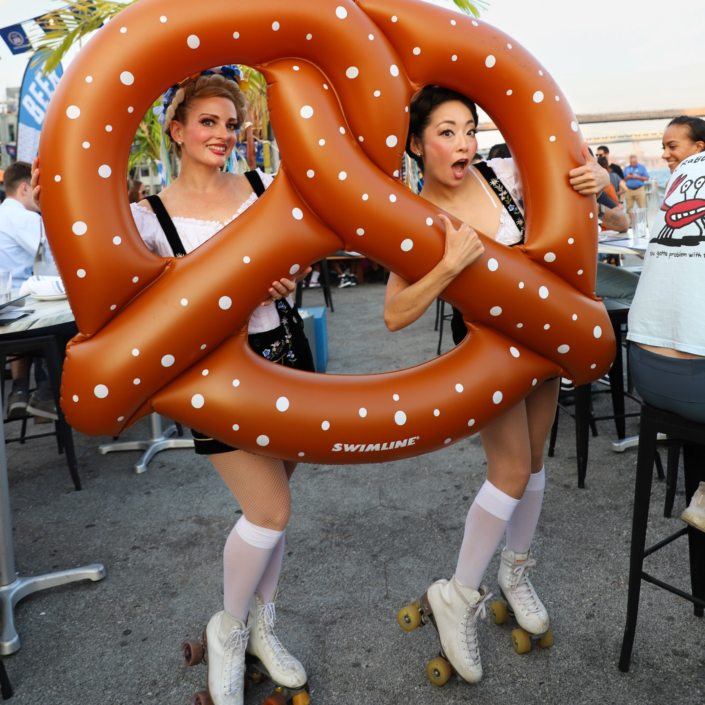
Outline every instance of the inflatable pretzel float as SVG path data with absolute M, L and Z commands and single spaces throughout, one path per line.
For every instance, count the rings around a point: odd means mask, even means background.
M 62 407 L 73 428 L 90 435 L 115 435 L 153 410 L 237 447 L 275 457 L 323 463 L 380 462 L 429 452 L 473 434 L 527 395 L 540 382 L 559 373 L 582 385 L 605 374 L 615 356 L 615 341 L 606 311 L 594 294 L 597 238 L 593 199 L 577 195 L 568 184 L 568 171 L 582 163 L 581 138 L 575 117 L 557 85 L 530 54 L 497 29 L 467 17 L 415 0 L 319 0 L 295 4 L 288 0 L 215 0 L 199 4 L 170 0 L 141 0 L 105 26 L 71 63 L 52 100 L 41 139 L 42 207 L 48 235 L 81 333 L 69 344 L 62 382 Z M 415 368 L 369 376 L 319 375 L 283 368 L 258 357 L 247 345 L 247 321 L 273 280 L 289 276 L 343 247 L 360 252 L 413 282 L 424 276 L 444 255 L 444 231 L 436 208 L 411 192 L 397 179 L 406 139 L 410 96 L 425 84 L 443 84 L 479 102 L 506 137 L 521 173 L 527 210 L 527 244 L 510 249 L 484 236 L 485 253 L 447 288 L 442 297 L 462 311 L 470 333 L 453 351 Z M 195 251 L 182 259 L 161 259 L 145 248 L 130 214 L 124 184 L 130 145 L 142 115 L 164 88 L 197 71 L 234 61 L 252 66 L 266 76 L 271 119 L 282 156 L 280 173 L 260 201 Z

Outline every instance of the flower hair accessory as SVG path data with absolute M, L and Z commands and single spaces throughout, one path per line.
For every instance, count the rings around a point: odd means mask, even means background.
M 234 65 L 224 65 L 212 69 L 208 69 L 196 74 L 190 75 L 168 89 L 162 96 L 162 101 L 160 105 L 154 107 L 153 110 L 158 117 L 159 122 L 164 126 L 168 108 L 180 87 L 189 80 L 194 80 L 202 76 L 221 74 L 226 78 L 239 84 L 244 79 L 244 75 L 241 69 Z

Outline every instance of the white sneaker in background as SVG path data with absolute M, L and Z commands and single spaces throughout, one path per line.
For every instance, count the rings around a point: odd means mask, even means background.
M 689 506 L 682 514 L 681 519 L 686 523 L 701 531 L 705 531 L 705 482 L 700 482 L 698 488 L 693 495 Z

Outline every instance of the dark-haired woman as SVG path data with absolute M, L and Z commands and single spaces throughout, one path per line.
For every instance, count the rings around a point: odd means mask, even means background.
M 508 546 L 502 551 L 499 579 L 500 589 L 521 626 L 534 637 L 545 634 L 549 628 L 548 615 L 528 577 L 529 569 L 535 565 L 530 548 L 543 501 L 544 485 L 544 446 L 554 418 L 558 391 L 558 378 L 544 383 L 480 433 L 487 458 L 487 479 L 470 508 L 455 573 L 451 579 L 436 581 L 426 593 L 433 612 L 443 650 L 458 674 L 470 683 L 480 681 L 482 674 L 476 623 L 491 595 L 482 580 L 491 559 L 506 530 Z M 509 247 L 524 242 L 524 226 L 521 181 L 512 159 L 494 159 L 474 167 L 470 165 L 477 148 L 475 133 L 477 115 L 474 103 L 461 94 L 436 86 L 426 86 L 411 101 L 410 128 L 406 152 L 422 166 L 425 179 L 422 197 L 464 222 L 457 231 L 445 216 L 440 216 L 446 228 L 445 256 L 426 276 L 413 284 L 392 273 L 387 287 L 384 318 L 391 331 L 404 328 L 419 318 L 455 277 L 484 253 L 477 231 Z M 589 156 L 586 143 L 582 150 L 588 164 L 570 171 L 570 182 L 575 190 L 587 196 L 599 192 L 610 183 L 608 174 Z M 453 326 L 456 345 L 465 335 L 465 325 Z
M 669 124 L 662 138 L 663 152 L 662 158 L 666 161 L 672 174 L 682 160 L 699 153 L 705 151 L 705 119 L 687 116 L 680 116 L 673 119 Z

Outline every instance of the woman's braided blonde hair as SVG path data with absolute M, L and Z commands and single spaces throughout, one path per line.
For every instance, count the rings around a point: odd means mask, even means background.
M 237 82 L 232 80 L 221 74 L 215 73 L 189 78 L 179 87 L 169 105 L 165 108 L 164 115 L 165 134 L 174 142 L 170 129 L 171 122 L 175 120 L 185 125 L 187 115 L 195 100 L 200 98 L 217 97 L 223 97 L 232 101 L 236 109 L 238 127 L 242 127 L 245 121 L 247 113 L 247 101 Z M 179 157 L 182 150 L 178 145 L 174 144 L 175 151 Z

